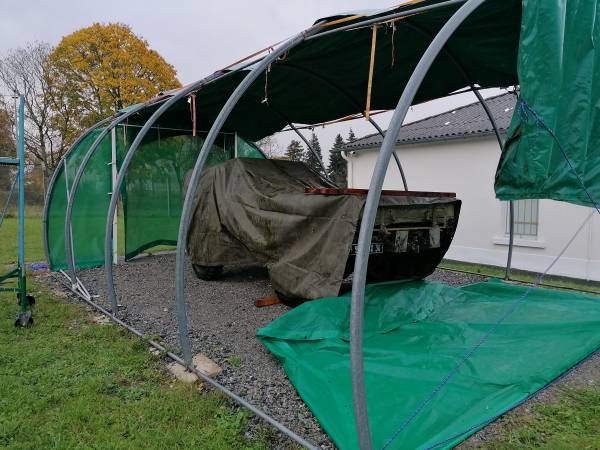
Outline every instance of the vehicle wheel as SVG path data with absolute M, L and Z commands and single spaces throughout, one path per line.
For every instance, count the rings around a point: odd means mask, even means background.
M 289 307 L 294 308 L 309 300 L 302 298 L 289 296 L 278 291 L 275 291 L 276 296 L 277 296 L 280 301 L 280 302 Z
M 211 281 L 220 278 L 223 272 L 223 266 L 207 266 L 192 264 L 194 272 L 198 278 L 207 281 Z
M 34 322 L 31 311 L 25 311 L 27 312 L 22 312 L 18 313 L 16 319 L 14 323 L 15 327 L 24 328 L 33 326 Z

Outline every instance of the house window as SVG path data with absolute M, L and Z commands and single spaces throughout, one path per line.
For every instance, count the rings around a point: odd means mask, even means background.
M 513 200 L 514 208 L 514 232 L 515 236 L 527 238 L 538 237 L 539 213 L 539 201 L 536 199 Z M 510 216 L 508 202 L 506 204 L 506 218 L 505 232 L 508 237 L 510 231 Z

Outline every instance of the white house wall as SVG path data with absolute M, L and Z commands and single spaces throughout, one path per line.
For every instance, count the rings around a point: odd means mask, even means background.
M 398 147 L 397 153 L 403 165 L 410 190 L 456 192 L 458 197 L 463 201 L 460 221 L 454 241 L 447 255 L 447 259 L 500 266 L 506 265 L 508 239 L 505 235 L 505 204 L 495 199 L 493 188 L 494 177 L 499 157 L 499 148 L 495 139 L 487 137 L 475 139 L 461 139 Z M 591 209 L 565 203 L 542 199 L 539 204 L 539 224 L 537 240 L 525 239 L 516 239 L 512 267 L 537 272 L 543 271 L 560 252 L 589 214 Z M 550 272 L 552 274 L 600 281 L 600 219 L 596 213 Z M 377 150 L 361 150 L 348 155 L 348 187 L 359 188 L 368 188 L 378 152 Z M 393 159 L 389 166 L 384 186 L 385 189 L 402 189 L 402 181 Z

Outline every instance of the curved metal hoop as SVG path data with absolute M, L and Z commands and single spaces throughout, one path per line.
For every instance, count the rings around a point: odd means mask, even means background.
M 501 151 L 504 145 L 498 126 L 484 98 L 474 84 L 464 67 L 450 49 L 444 47 L 442 51 L 455 65 L 461 73 L 469 85 L 472 91 L 482 106 L 491 124 Z M 511 199 L 509 202 L 509 241 L 506 266 L 505 271 L 505 280 L 510 279 L 511 268 L 514 243 L 514 203 Z M 407 20 L 399 22 L 400 25 L 409 27 L 432 39 L 431 33 L 419 26 Z
M 176 306 L 179 329 L 180 343 L 185 361 L 191 363 L 191 345 L 188 334 L 187 321 L 187 307 L 185 301 L 184 275 L 185 253 L 193 200 L 200 175 L 208 158 L 208 154 L 214 143 L 216 138 L 222 127 L 239 100 L 261 73 L 280 56 L 305 40 L 310 35 L 318 30 L 318 26 L 314 26 L 308 30 L 297 35 L 286 42 L 255 65 L 244 79 L 236 88 L 220 111 L 207 136 L 197 159 L 189 182 L 182 210 L 177 241 L 176 262 Z
M 133 157 L 139 148 L 143 139 L 151 128 L 162 115 L 167 110 L 175 103 L 187 95 L 199 89 L 204 85 L 228 74 L 224 72 L 220 72 L 198 81 L 182 89 L 162 104 L 146 122 L 137 135 L 126 154 L 121 165 L 113 191 L 120 192 L 129 166 Z M 104 248 L 105 264 L 105 277 L 108 297 L 110 301 L 113 314 L 118 314 L 118 308 L 113 276 L 111 250 L 112 252 L 113 226 L 113 217 L 115 213 L 118 200 L 118 196 L 112 196 L 107 214 L 107 220 L 105 230 L 105 244 Z
M 82 177 L 89 162 L 101 142 L 115 127 L 134 114 L 145 108 L 147 104 L 141 104 L 136 107 L 119 116 L 106 127 L 95 140 L 87 152 L 79 166 L 69 192 L 65 220 L 65 249 L 68 266 L 72 282 L 76 283 L 77 277 L 73 244 L 72 223 L 72 216 L 74 200 Z
M 61 158 L 55 169 L 49 182 L 45 198 L 42 220 L 43 226 L 43 241 L 46 260 L 50 265 L 50 258 L 48 236 L 48 222 L 49 204 L 53 190 L 61 168 L 64 166 L 67 159 L 76 147 L 90 134 L 95 130 L 111 120 L 112 117 L 108 117 L 98 122 L 87 129 L 77 138 Z
M 354 272 L 350 318 L 350 345 L 354 411 L 360 449 L 371 450 L 372 444 L 368 416 L 364 378 L 363 343 L 363 328 L 364 300 L 368 254 L 378 205 L 388 164 L 405 117 L 423 80 L 434 61 L 452 35 L 468 16 L 486 0 L 467 0 L 452 16 L 441 29 L 429 45 L 412 74 L 397 105 L 381 147 L 371 181 L 362 217 Z

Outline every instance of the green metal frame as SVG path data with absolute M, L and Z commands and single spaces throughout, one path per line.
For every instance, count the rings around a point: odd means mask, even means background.
M 19 300 L 19 310 L 15 324 L 23 326 L 28 325 L 32 323 L 32 314 L 30 300 L 27 295 L 27 288 L 25 264 L 25 251 L 24 247 L 25 241 L 25 195 L 24 190 L 25 184 L 24 180 L 25 174 L 25 150 L 24 127 L 24 97 L 19 95 L 17 134 L 17 158 L 0 158 L 0 165 L 5 166 L 13 166 L 17 167 L 18 190 L 18 257 L 17 266 L 4 274 L 0 275 L 0 284 L 4 283 L 8 280 L 13 279 L 17 280 L 17 287 L 0 287 L 0 292 L 13 292 L 17 293 Z

